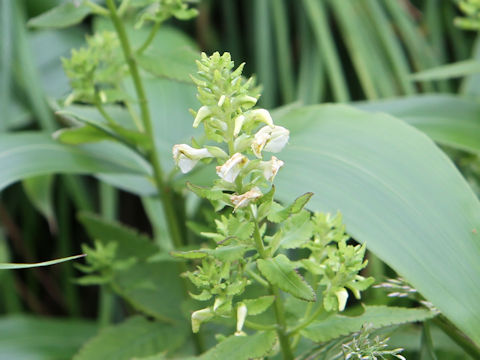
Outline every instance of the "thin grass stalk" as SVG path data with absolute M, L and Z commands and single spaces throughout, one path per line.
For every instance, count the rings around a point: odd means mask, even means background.
M 0 0 L 0 37 L 2 41 L 0 45 L 0 108 L 2 111 L 3 118 L 0 122 L 0 132 L 7 130 L 7 119 L 9 119 L 10 106 L 9 105 L 11 97 L 11 71 L 12 57 L 13 53 L 12 48 L 13 41 L 11 31 L 12 26 L 11 23 L 12 8 L 11 4 L 11 0 Z
M 294 73 L 292 59 L 292 50 L 290 44 L 290 31 L 285 0 L 275 0 L 270 2 L 273 18 L 275 33 L 274 37 L 276 41 L 276 45 L 278 64 L 278 75 L 280 83 L 281 92 L 283 103 L 289 103 L 293 101 L 295 96 Z
M 334 99 L 338 102 L 346 102 L 350 101 L 350 97 L 347 85 L 341 66 L 341 64 L 327 20 L 324 3 L 324 0 L 303 0 L 303 5 L 309 18 L 310 24 L 314 33 L 318 48 L 325 60 L 328 78 L 332 87 Z
M 72 236 L 70 215 L 72 210 L 69 202 L 68 191 L 66 188 L 65 181 L 61 181 L 59 188 L 57 208 L 58 210 L 58 248 L 59 256 L 62 257 L 70 256 L 73 252 L 71 237 Z M 61 270 L 60 275 L 61 273 L 62 290 L 64 294 L 67 310 L 70 316 L 77 317 L 81 315 L 80 310 L 80 306 L 78 294 L 76 286 L 73 282 L 74 276 L 74 272 L 72 264 L 69 263 L 59 264 Z
M 232 58 L 238 63 L 243 57 L 243 52 L 241 38 L 239 30 L 240 26 L 238 21 L 239 17 L 237 16 L 236 1 L 234 0 L 223 0 L 220 4 L 224 21 L 224 26 L 226 45 L 226 49 L 232 54 Z
M 447 33 L 447 36 L 451 45 L 454 54 L 457 61 L 466 59 L 471 56 L 471 44 L 467 40 L 465 32 L 454 25 L 454 19 L 456 15 L 456 5 L 452 2 L 448 2 L 443 8 L 443 16 Z

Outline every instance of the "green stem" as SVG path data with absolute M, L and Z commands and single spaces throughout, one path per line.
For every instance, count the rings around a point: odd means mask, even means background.
M 97 109 L 100 113 L 107 121 L 110 124 L 116 124 L 112 117 L 106 112 L 100 100 L 98 94 L 95 103 L 95 105 Z
M 309 316 L 306 320 L 296 326 L 288 332 L 288 336 L 293 335 L 297 333 L 312 323 L 323 311 L 323 306 L 319 306 L 314 313 Z
M 100 304 L 98 318 L 98 323 L 101 329 L 107 326 L 111 323 L 112 318 L 114 301 L 114 296 L 112 292 L 107 285 L 102 285 L 100 288 L 100 295 L 99 293 L 100 299 Z
M 271 292 L 275 298 L 274 307 L 277 324 L 277 333 L 282 351 L 284 360 L 293 360 L 294 358 L 289 339 L 289 337 L 286 332 L 286 325 L 285 312 L 280 292 L 277 286 L 271 284 Z M 260 233 L 258 222 L 251 207 L 250 206 L 250 211 L 251 217 L 255 227 L 254 230 L 254 238 L 257 250 L 260 255 L 264 260 L 270 257 L 265 249 Z
M 141 55 L 149 46 L 155 37 L 156 34 L 160 27 L 161 23 L 162 22 L 156 22 L 152 28 L 147 38 L 143 44 L 136 50 L 136 55 Z
M 151 118 L 148 106 L 148 102 L 137 64 L 128 39 L 124 25 L 118 15 L 114 0 L 107 0 L 106 2 L 109 9 L 112 22 L 119 38 L 123 53 L 132 77 L 140 108 L 142 122 L 145 128 L 146 133 L 149 138 L 151 149 L 149 155 L 149 159 L 153 168 L 154 180 L 159 193 L 163 196 L 163 204 L 171 237 L 176 248 L 182 246 L 182 239 L 179 225 L 176 218 L 171 190 L 164 180 L 163 173 L 158 154 L 154 134 L 153 124 Z
M 480 347 L 475 344 L 475 343 L 459 330 L 447 319 L 441 315 L 433 319 L 434 323 L 440 327 L 450 338 L 474 359 L 480 359 Z

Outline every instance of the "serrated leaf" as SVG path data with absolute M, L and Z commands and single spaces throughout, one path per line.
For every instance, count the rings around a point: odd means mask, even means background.
M 62 4 L 38 16 L 33 18 L 28 22 L 28 26 L 38 28 L 65 28 L 79 23 L 92 12 L 92 8 L 84 4 L 76 5 L 70 1 Z
M 280 211 L 272 212 L 267 216 L 268 220 L 273 222 L 278 223 L 285 221 L 290 215 L 295 214 L 301 211 L 305 206 L 313 195 L 313 193 L 309 192 L 302 195 L 295 199 L 293 203 L 281 210 Z
M 262 313 L 268 309 L 273 303 L 275 301 L 275 297 L 273 295 L 271 296 L 263 296 L 256 299 L 246 299 L 241 301 L 247 306 L 248 311 L 248 315 L 257 315 Z
M 186 183 L 187 188 L 198 196 L 202 198 L 205 198 L 209 200 L 216 201 L 220 200 L 225 197 L 223 192 L 219 190 L 212 190 L 211 188 L 198 186 L 193 184 L 189 182 Z
M 305 243 L 309 241 L 313 234 L 314 226 L 310 219 L 311 215 L 308 211 L 303 211 L 299 213 L 292 216 L 288 218 L 281 230 L 274 236 L 274 241 L 281 247 L 288 249 L 299 247 Z M 275 245 L 274 248 L 278 248 Z
M 182 284 L 179 280 L 179 269 L 176 263 L 172 262 L 161 262 L 149 263 L 141 262 L 135 264 L 126 270 L 118 271 L 114 274 L 113 285 L 115 292 L 121 296 L 132 305 L 136 309 L 157 319 L 171 323 L 185 320 L 180 305 L 184 299 L 184 291 Z
M 256 358 L 260 358 L 266 355 L 271 351 L 277 340 L 276 333 L 272 331 L 262 332 L 249 336 L 231 336 L 221 342 L 215 347 L 199 357 L 200 360 L 223 360 L 227 359 L 232 360 L 247 360 Z
M 417 309 L 385 306 L 366 306 L 364 313 L 359 316 L 354 317 L 350 317 L 339 315 L 332 315 L 320 321 L 314 322 L 306 328 L 301 331 L 302 335 L 316 342 L 322 342 L 355 332 L 360 330 L 364 324 L 371 323 L 374 328 L 380 328 L 385 326 L 396 325 L 412 322 L 424 321 L 435 316 L 435 313 L 426 309 Z
M 300 299 L 307 301 L 316 301 L 316 296 L 313 290 L 310 286 L 296 270 L 292 262 L 284 255 L 280 254 L 274 258 L 266 259 L 257 259 L 257 266 L 261 273 L 272 285 L 276 285 L 282 290 Z
M 92 213 L 82 212 L 78 216 L 78 220 L 82 223 L 90 237 L 101 242 L 106 245 L 111 242 L 117 243 L 116 257 L 119 259 L 126 259 L 134 257 L 140 260 L 144 260 L 150 257 L 159 251 L 159 249 L 148 236 L 139 233 L 134 229 L 113 221 L 106 220 Z
M 160 352 L 165 352 L 172 351 L 179 347 L 183 343 L 186 336 L 186 329 L 181 327 L 174 326 L 162 323 L 149 321 L 142 317 L 137 316 L 129 319 L 119 325 L 111 326 L 103 330 L 95 337 L 85 344 L 81 350 L 75 355 L 74 360 L 130 360 L 135 357 L 143 357 L 153 355 Z
M 82 254 L 81 255 L 77 255 L 58 259 L 42 262 L 34 263 L 0 263 L 0 270 L 21 269 L 48 266 L 53 265 L 64 262 L 73 260 L 84 257 L 86 255 Z

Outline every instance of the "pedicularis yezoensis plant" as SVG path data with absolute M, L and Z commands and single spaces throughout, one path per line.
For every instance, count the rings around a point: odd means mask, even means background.
M 252 343 L 252 349 L 242 353 L 242 359 L 281 353 L 284 359 L 292 359 L 307 327 L 345 309 L 350 291 L 357 300 L 374 279 L 358 274 L 366 266 L 365 245 L 350 244 L 340 214 L 334 215 L 309 212 L 305 207 L 313 194 L 305 193 L 288 205 L 275 201 L 274 179 L 285 164 L 277 155 L 288 143 L 290 134 L 287 128 L 275 124 L 268 111 L 256 107 L 260 92 L 253 79 L 242 77 L 243 64 L 235 69 L 229 54 L 202 55 L 198 63 L 198 72 L 192 79 L 197 86 L 201 106 L 194 114 L 193 127 L 203 127 L 205 135 L 189 144 L 181 144 L 173 146 L 173 157 L 180 171 L 186 174 L 203 163 L 216 163 L 216 179 L 211 187 L 201 187 L 187 182 L 188 189 L 211 202 L 217 214 L 214 220 L 215 231 L 201 233 L 207 239 L 199 249 L 185 251 L 184 230 L 179 220 L 171 184 L 172 174 L 166 174 L 160 162 L 152 120 L 138 60 L 148 49 L 162 23 L 168 18 L 189 19 L 197 13 L 184 0 L 168 0 L 122 1 L 118 7 L 114 0 L 106 0 L 107 9 L 91 1 L 83 1 L 78 5 L 83 15 L 88 12 L 111 19 L 111 26 L 88 37 L 86 47 L 72 52 L 71 58 L 62 60 L 65 70 L 70 79 L 72 90 L 65 100 L 66 105 L 76 102 L 95 107 L 104 119 L 100 121 L 74 116 L 85 126 L 58 131 L 57 139 L 72 144 L 105 140 L 123 143 L 150 163 L 152 170 L 151 180 L 162 202 L 170 237 L 176 250 L 171 253 L 179 260 L 183 287 L 199 305 L 191 313 L 191 327 L 197 352 L 204 351 L 200 334 L 204 323 L 215 321 L 230 339 L 241 339 L 256 331 L 269 343 L 258 353 Z M 118 276 L 143 265 L 142 274 L 153 265 L 145 260 L 156 251 L 154 245 L 132 232 L 86 217 L 83 221 L 90 233 L 99 240 L 93 249 L 86 247 L 87 265 L 79 268 L 88 274 L 78 281 L 82 284 L 97 284 L 116 292 L 138 310 L 165 320 L 165 316 L 157 311 L 146 311 L 153 301 L 144 306 L 140 304 L 145 298 L 131 300 Z M 127 34 L 126 19 L 136 19 L 135 28 L 151 23 L 150 31 L 142 43 L 133 47 Z M 366 340 L 347 344 L 351 356 L 379 350 Z M 132 127 L 117 120 L 105 105 L 120 105 L 131 117 Z M 125 78 L 130 78 L 134 93 L 126 85 Z M 401 359 L 398 349 L 389 354 Z M 114 236 L 117 243 L 104 242 Z
M 364 261 L 365 245 L 350 245 L 340 215 L 311 213 L 304 208 L 312 194 L 306 193 L 287 206 L 274 201 L 275 188 L 273 184 L 274 178 L 285 164 L 271 153 L 278 153 L 288 144 L 289 129 L 275 125 L 268 111 L 254 108 L 259 96 L 253 80 L 242 77 L 243 63 L 235 70 L 229 54 L 214 53 L 210 58 L 205 55 L 197 62 L 198 72 L 193 79 L 198 88 L 198 98 L 202 106 L 195 113 L 194 128 L 203 125 L 207 139 L 216 142 L 219 146 L 202 146 L 194 140 L 195 148 L 182 143 L 173 147 L 173 157 L 183 173 L 189 172 L 200 161 L 215 161 L 218 178 L 210 189 L 188 184 L 189 189 L 201 197 L 209 200 L 222 215 L 215 220 L 217 232 L 203 234 L 213 246 L 185 252 L 175 252 L 174 255 L 196 262 L 195 270 L 183 273 L 199 290 L 191 295 L 195 300 L 208 301 L 208 306 L 194 312 L 191 318 L 193 332 L 198 332 L 202 323 L 219 318 L 233 318 L 237 322 L 235 335 L 242 336 L 244 326 L 256 329 L 276 329 L 284 358 L 293 359 L 293 348 L 298 341 L 299 332 L 320 316 L 321 312 L 336 312 L 345 310 L 349 288 L 357 299 L 374 280 L 358 274 L 368 263 Z M 297 298 L 310 304 L 305 308 L 303 317 L 290 322 L 285 317 L 285 303 Z M 275 320 L 267 324 L 248 321 L 249 315 L 258 315 L 273 306 Z M 255 282 L 265 287 L 262 296 L 252 299 L 244 298 L 245 289 Z M 292 260 L 286 255 L 299 253 L 309 254 Z

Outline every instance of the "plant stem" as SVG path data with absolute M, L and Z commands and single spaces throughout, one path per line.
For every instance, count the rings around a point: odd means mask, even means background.
M 119 38 L 123 53 L 132 77 L 140 108 L 142 122 L 151 145 L 151 150 L 149 154 L 149 159 L 153 168 L 154 180 L 159 193 L 163 196 L 163 204 L 166 216 L 170 234 L 174 244 L 178 249 L 182 244 L 182 239 L 179 225 L 176 218 L 171 191 L 171 190 L 165 182 L 161 165 L 157 150 L 153 126 L 148 106 L 148 102 L 137 64 L 128 39 L 124 25 L 118 15 L 114 0 L 107 0 L 106 2 L 110 12 L 110 16 Z
M 323 310 L 323 306 L 320 305 L 315 311 L 315 312 L 308 317 L 305 321 L 296 326 L 288 332 L 288 336 L 293 335 L 297 333 L 309 325 L 321 314 Z
M 156 34 L 159 28 L 160 28 L 161 22 L 156 22 L 152 28 L 147 38 L 143 44 L 136 50 L 136 55 L 139 55 L 143 53 L 149 46 L 155 37 Z
M 100 306 L 98 316 L 98 323 L 101 329 L 107 326 L 111 323 L 113 312 L 114 299 L 114 295 L 110 288 L 106 285 L 102 285 L 99 290 L 100 290 L 99 294 L 100 298 L 99 300 Z
M 282 351 L 284 360 L 293 360 L 294 358 L 292 350 L 289 341 L 289 337 L 286 332 L 286 325 L 285 312 L 280 292 L 277 286 L 271 285 L 270 287 L 272 295 L 275 297 L 274 307 L 277 324 L 277 333 Z M 251 207 L 250 208 L 250 213 L 255 226 L 254 231 L 254 238 L 257 250 L 260 255 L 264 260 L 270 257 L 265 249 L 260 233 L 258 222 Z
M 480 348 L 470 339 L 458 329 L 447 319 L 444 316 L 440 315 L 433 319 L 433 322 L 437 325 L 458 345 L 474 359 L 480 359 Z

